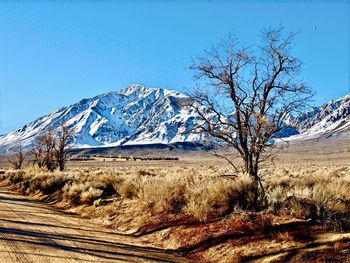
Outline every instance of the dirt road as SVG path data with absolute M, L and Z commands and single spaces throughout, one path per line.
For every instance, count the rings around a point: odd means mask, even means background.
M 178 255 L 161 250 L 146 248 L 147 244 L 144 246 L 135 245 L 132 237 L 128 237 L 117 235 L 107 229 L 92 225 L 88 220 L 64 213 L 52 208 L 48 205 L 38 201 L 17 194 L 10 191 L 4 187 L 0 187 L 0 262 L 83 262 L 186 262 L 186 260 Z

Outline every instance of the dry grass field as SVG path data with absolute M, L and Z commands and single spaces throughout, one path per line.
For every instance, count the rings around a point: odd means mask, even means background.
M 181 155 L 179 161 L 89 162 L 70 162 L 67 171 L 50 173 L 44 170 L 29 166 L 22 170 L 7 170 L 1 177 L 2 185 L 10 185 L 11 189 L 47 202 L 60 209 L 78 214 L 119 234 L 137 237 L 140 242 L 156 248 L 179 252 L 189 259 L 204 262 L 288 262 L 350 262 L 350 145 L 347 141 L 341 144 L 326 142 L 316 144 L 292 145 L 284 152 L 280 152 L 274 163 L 264 167 L 262 171 L 265 194 L 259 199 L 260 211 L 252 211 L 252 181 L 247 174 L 235 174 L 226 163 L 207 154 Z

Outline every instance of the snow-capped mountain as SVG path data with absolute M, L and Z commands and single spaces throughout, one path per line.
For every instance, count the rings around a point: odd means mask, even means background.
M 289 137 L 286 139 L 291 141 L 298 140 L 304 140 L 320 138 L 327 138 L 331 137 L 339 139 L 345 137 L 350 137 L 350 94 L 336 100 L 332 100 L 329 102 L 318 107 L 314 107 L 308 111 L 307 111 L 291 121 L 290 125 L 297 129 L 298 134 Z
M 197 116 L 193 111 L 187 107 L 181 105 L 188 97 L 178 92 L 165 89 L 153 88 L 148 88 L 138 85 L 132 85 L 120 91 L 107 93 L 88 99 L 84 99 L 77 103 L 54 111 L 16 130 L 5 135 L 0 136 L 0 146 L 4 149 L 9 149 L 20 142 L 24 146 L 30 146 L 34 144 L 37 137 L 41 134 L 49 127 L 56 129 L 62 121 L 64 124 L 74 128 L 74 144 L 76 147 L 97 146 L 108 146 L 162 143 L 166 144 L 175 142 L 198 141 L 201 139 L 200 135 L 188 133 L 195 124 Z
M 25 147 L 30 147 L 36 142 L 36 138 L 42 134 L 50 127 L 56 129 L 62 122 L 66 125 L 74 128 L 74 147 L 83 147 L 113 146 L 126 145 L 154 144 L 159 143 L 166 144 L 180 142 L 203 142 L 203 135 L 190 133 L 199 118 L 195 111 L 182 105 L 189 98 L 185 95 L 171 90 L 156 88 L 148 88 L 138 85 L 131 85 L 123 90 L 107 93 L 88 99 L 84 99 L 77 103 L 54 111 L 12 132 L 0 136 L 0 152 L 17 148 L 19 142 Z M 296 118 L 290 118 L 282 134 L 283 140 L 296 141 L 309 139 L 335 137 L 333 138 L 350 137 L 350 94 L 339 99 L 331 101 L 319 107 L 315 107 Z

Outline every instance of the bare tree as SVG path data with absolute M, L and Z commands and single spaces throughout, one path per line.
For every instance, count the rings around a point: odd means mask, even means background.
M 61 123 L 56 131 L 50 127 L 42 135 L 37 138 L 37 143 L 30 152 L 33 157 L 34 163 L 41 167 L 46 167 L 50 171 L 54 171 L 58 166 L 61 172 L 64 170 L 67 157 L 67 153 L 71 139 L 73 129 L 68 127 Z
M 30 150 L 30 153 L 33 157 L 33 164 L 36 164 L 40 168 L 44 166 L 44 160 L 43 145 L 38 143 Z
M 70 148 L 69 146 L 71 139 L 73 131 L 73 129 L 61 123 L 59 129 L 57 133 L 56 154 L 56 158 L 60 171 L 64 171 L 65 165 L 67 158 L 67 152 Z
M 189 67 L 196 72 L 195 77 L 199 83 L 197 89 L 191 96 L 191 105 L 199 115 L 201 120 L 197 124 L 193 131 L 208 134 L 221 142 L 223 146 L 233 150 L 230 154 L 217 154 L 231 163 L 237 169 L 232 159 L 238 156 L 243 162 L 242 169 L 253 177 L 255 184 L 255 198 L 257 202 L 259 191 L 259 185 L 262 189 L 259 173 L 259 168 L 261 163 L 273 157 L 269 149 L 275 146 L 274 141 L 285 127 L 288 118 L 302 109 L 312 94 L 311 89 L 298 78 L 301 65 L 300 60 L 291 54 L 291 48 L 295 34 L 290 32 L 287 36 L 283 36 L 283 28 L 271 29 L 263 30 L 261 36 L 262 42 L 260 46 L 253 45 L 249 47 L 242 46 L 239 41 L 230 35 L 209 51 L 205 51 L 205 56 L 194 59 L 193 65 Z
M 23 143 L 19 143 L 14 154 L 11 158 L 8 159 L 8 162 L 12 164 L 13 168 L 18 170 L 22 168 L 25 159 L 25 155 L 24 150 L 22 144 Z
M 38 137 L 37 142 L 35 146 L 31 151 L 31 152 L 34 157 L 34 162 L 40 167 L 46 167 L 49 171 L 53 171 L 55 170 L 57 166 L 56 155 L 56 140 L 55 135 L 53 129 L 49 128 L 46 132 Z

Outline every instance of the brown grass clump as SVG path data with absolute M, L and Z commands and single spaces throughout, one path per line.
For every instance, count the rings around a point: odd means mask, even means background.
M 347 228 L 350 224 L 349 220 L 344 220 L 345 216 L 350 210 L 350 171 L 349 167 L 343 166 L 323 166 L 309 165 L 304 167 L 300 166 L 294 166 L 286 168 L 279 168 L 270 171 L 264 182 L 268 193 L 269 207 L 274 213 L 280 214 L 280 213 L 307 219 L 311 219 L 322 222 L 326 225 L 331 225 L 338 229 Z
M 186 191 L 186 183 L 178 178 L 167 178 L 161 177 L 159 178 L 156 177 L 145 180 L 141 180 L 138 195 L 137 193 L 137 198 L 142 202 L 149 208 L 155 211 L 167 211 L 171 213 L 179 213 L 186 202 L 184 198 L 184 194 Z
M 134 178 L 129 178 L 124 181 L 123 183 L 118 186 L 116 190 L 121 197 L 129 199 L 134 198 L 136 197 L 138 192 L 139 192 L 139 187 L 140 179 L 138 178 L 132 177 Z
M 15 184 L 16 184 L 23 181 L 24 180 L 25 172 L 22 170 L 9 170 L 5 172 L 3 179 L 5 179 L 9 180 L 10 183 Z
M 244 207 L 248 207 L 253 202 L 252 189 L 253 182 L 250 177 L 244 173 L 234 180 L 215 177 L 210 177 L 205 180 L 198 179 L 193 179 L 189 186 L 185 196 L 187 201 L 186 210 L 200 221 L 205 221 L 209 218 L 214 218 L 219 217 L 231 211 L 235 206 Z
M 100 198 L 103 192 L 103 190 L 95 188 L 91 186 L 89 188 L 81 193 L 80 198 L 81 203 L 86 204 L 91 204 L 96 200 Z

